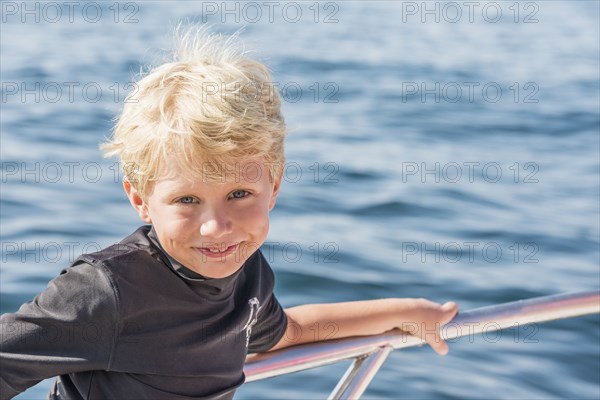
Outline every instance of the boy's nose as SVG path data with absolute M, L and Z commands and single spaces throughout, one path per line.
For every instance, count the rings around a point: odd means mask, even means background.
M 227 234 L 231 233 L 232 229 L 232 225 L 231 221 L 225 214 L 217 212 L 208 212 L 202 222 L 200 228 L 200 234 L 205 237 L 218 238 Z

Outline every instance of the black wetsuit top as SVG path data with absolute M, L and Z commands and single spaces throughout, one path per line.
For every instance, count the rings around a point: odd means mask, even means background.
M 25 304 L 14 314 L 6 314 L 1 316 L 0 380 L 0 398 L 8 399 L 46 378 L 59 376 L 47 397 L 54 399 L 173 399 L 232 398 L 236 388 L 244 382 L 243 367 L 247 353 L 266 351 L 276 344 L 284 334 L 287 323 L 286 315 L 273 294 L 274 278 L 272 270 L 260 251 L 255 252 L 237 272 L 223 279 L 205 279 L 171 259 L 161 248 L 150 226 L 143 226 L 119 243 L 96 253 L 83 255 L 48 284 L 47 288 L 31 302 Z

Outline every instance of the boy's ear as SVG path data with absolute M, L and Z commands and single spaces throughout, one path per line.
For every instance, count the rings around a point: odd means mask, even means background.
M 153 223 L 149 214 L 147 205 L 138 192 L 131 184 L 127 179 L 123 179 L 123 186 L 129 200 L 134 209 L 135 209 L 142 220 L 147 223 Z
M 273 187 L 273 191 L 270 199 L 269 206 L 269 211 L 272 210 L 276 202 L 277 195 L 278 195 L 283 175 L 283 173 L 284 169 L 282 167 L 282 170 L 278 177 L 275 180 Z

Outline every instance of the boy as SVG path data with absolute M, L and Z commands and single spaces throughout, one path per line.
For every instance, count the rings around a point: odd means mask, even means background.
M 335 304 L 305 305 L 284 310 L 273 294 L 274 276 L 259 248 L 267 237 L 270 213 L 279 191 L 283 171 L 285 126 L 280 110 L 280 100 L 266 68 L 237 51 L 232 40 L 203 36 L 193 30 L 181 36 L 181 44 L 172 61 L 150 71 L 127 99 L 111 140 L 103 146 L 108 155 L 118 155 L 124 170 L 124 190 L 145 225 L 119 243 L 96 253 L 83 255 L 49 284 L 47 289 L 14 314 L 3 315 L 0 385 L 1 399 L 9 399 L 43 379 L 58 376 L 48 398 L 54 399 L 155 399 L 230 398 L 244 381 L 243 366 L 247 352 L 264 352 L 314 340 L 310 326 L 336 326 L 335 339 L 349 336 L 377 334 L 409 323 L 419 329 L 413 333 L 426 340 L 439 354 L 447 353 L 447 346 L 439 334 L 439 326 L 452 320 L 458 309 L 453 302 L 441 306 L 423 299 L 386 299 Z

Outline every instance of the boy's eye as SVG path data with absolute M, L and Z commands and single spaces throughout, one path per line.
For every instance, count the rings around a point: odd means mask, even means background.
M 245 190 L 237 190 L 231 193 L 231 197 L 237 199 L 245 197 L 249 194 L 249 192 Z
M 184 204 L 193 204 L 195 201 L 194 197 L 188 196 L 186 196 L 179 199 L 178 202 Z

